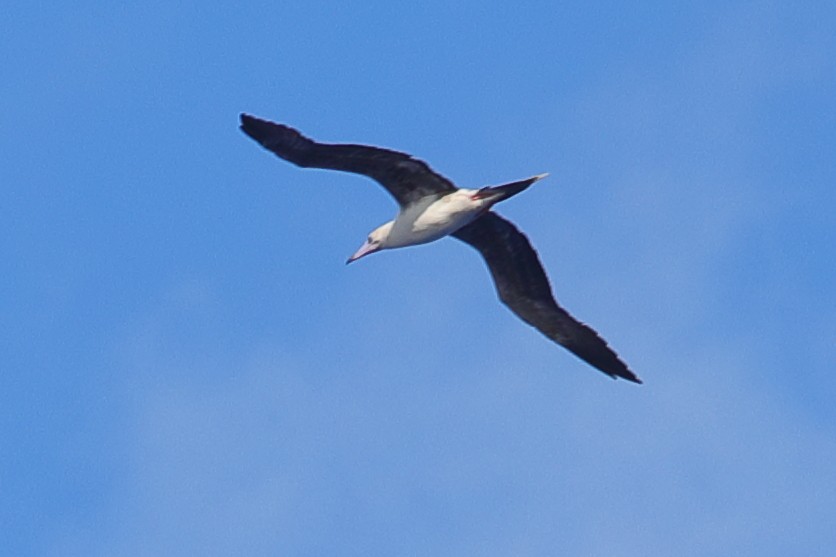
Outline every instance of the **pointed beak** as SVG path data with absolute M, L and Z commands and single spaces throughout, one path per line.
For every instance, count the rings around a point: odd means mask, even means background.
M 346 264 L 348 264 L 361 258 L 369 254 L 380 250 L 379 245 L 372 244 L 367 241 L 363 244 L 359 250 L 347 259 Z

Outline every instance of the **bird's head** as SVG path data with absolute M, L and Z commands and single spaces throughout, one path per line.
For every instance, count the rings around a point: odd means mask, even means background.
M 387 240 L 391 231 L 394 221 L 390 221 L 382 225 L 371 232 L 365 242 L 346 262 L 346 264 L 350 263 L 372 253 L 385 249 Z

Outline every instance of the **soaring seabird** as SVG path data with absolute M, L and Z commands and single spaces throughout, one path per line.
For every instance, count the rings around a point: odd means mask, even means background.
M 241 113 L 241 130 L 268 150 L 297 166 L 344 171 L 365 175 L 379 182 L 399 203 L 400 211 L 396 218 L 372 231 L 360 249 L 348 259 L 348 263 L 377 251 L 431 242 L 449 235 L 472 246 L 481 253 L 491 272 L 500 300 L 523 320 L 594 367 L 613 378 L 621 378 L 637 383 L 642 382 L 593 329 L 575 319 L 555 302 L 548 279 L 536 253 L 526 237 L 514 225 L 491 210 L 494 205 L 526 189 L 546 174 L 499 186 L 470 189 L 458 188 L 423 162 L 404 153 L 376 147 L 350 144 L 329 144 L 313 141 L 290 127 Z

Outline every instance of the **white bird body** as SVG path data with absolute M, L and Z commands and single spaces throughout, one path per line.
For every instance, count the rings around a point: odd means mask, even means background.
M 448 235 L 473 221 L 492 205 L 490 197 L 478 197 L 479 190 L 467 189 L 460 189 L 454 192 L 438 198 L 431 197 L 403 208 L 394 220 L 384 225 L 389 227 L 388 235 L 382 244 L 382 249 L 388 249 L 428 243 Z
M 348 259 L 349 263 L 367 255 L 378 251 L 429 243 L 454 233 L 466 226 L 487 212 L 499 201 L 516 194 L 548 175 L 542 174 L 528 179 L 500 186 L 473 189 L 459 188 L 452 191 L 433 195 L 429 195 L 402 206 L 395 220 L 386 223 L 373 230 L 358 251 Z

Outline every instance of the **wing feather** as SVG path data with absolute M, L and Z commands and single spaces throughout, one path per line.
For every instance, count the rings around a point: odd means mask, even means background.
M 243 132 L 279 157 L 299 166 L 342 171 L 365 175 L 379 182 L 397 201 L 401 206 L 407 206 L 429 195 L 439 195 L 455 191 L 456 187 L 448 180 L 434 171 L 424 162 L 404 153 L 376 147 L 350 144 L 329 144 L 313 141 L 291 127 L 264 120 L 242 113 L 240 127 Z
M 491 273 L 501 301 L 524 321 L 537 329 L 547 337 L 563 346 L 588 363 L 613 378 L 619 377 L 641 384 L 639 379 L 593 329 L 574 318 L 555 302 L 547 276 L 537 254 L 526 237 L 511 223 L 493 212 L 489 212 L 451 235 L 472 246 L 482 254 Z

